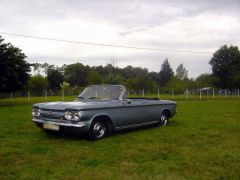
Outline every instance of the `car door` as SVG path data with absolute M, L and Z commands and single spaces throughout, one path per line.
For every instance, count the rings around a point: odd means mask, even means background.
M 124 100 L 119 102 L 120 110 L 120 116 L 118 125 L 121 126 L 132 126 L 138 124 L 145 123 L 147 120 L 147 114 L 146 101 L 142 100 Z

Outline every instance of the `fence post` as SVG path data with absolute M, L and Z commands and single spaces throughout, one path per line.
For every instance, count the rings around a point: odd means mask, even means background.
M 28 101 L 30 101 L 30 93 L 28 89 L 27 96 Z
M 225 98 L 227 98 L 227 90 L 225 88 Z
M 47 90 L 45 90 L 45 101 L 47 101 Z
M 144 88 L 143 90 L 143 97 L 145 97 Z
M 200 101 L 202 98 L 202 94 L 200 89 Z
M 172 90 L 172 98 L 174 98 L 174 90 Z
M 64 101 L 64 89 L 62 89 L 62 101 Z
M 159 92 L 159 88 L 158 91 L 158 100 L 160 97 Z
M 215 98 L 215 94 L 214 89 L 213 87 L 213 100 Z
M 13 99 L 13 95 L 11 91 L 10 96 L 11 101 Z
M 237 92 L 238 96 L 239 98 L 239 88 Z

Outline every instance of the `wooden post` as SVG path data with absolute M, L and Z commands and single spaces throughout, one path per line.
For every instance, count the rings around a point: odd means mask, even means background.
M 158 91 L 158 100 L 160 97 L 159 92 L 159 88 Z
M 215 98 L 215 94 L 214 89 L 213 87 L 213 100 Z
M 200 101 L 202 98 L 202 93 L 200 89 Z
M 227 98 L 227 90 L 225 88 L 225 98 Z
M 62 89 L 62 101 L 64 101 L 64 89 Z
M 143 88 L 143 97 L 145 97 L 145 93 Z
M 172 90 L 172 98 L 174 98 L 174 90 Z
M 45 101 L 47 101 L 47 90 L 45 90 Z

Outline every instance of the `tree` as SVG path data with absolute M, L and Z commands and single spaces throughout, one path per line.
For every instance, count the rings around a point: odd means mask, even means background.
M 124 81 L 124 79 L 121 75 L 109 74 L 103 78 L 102 83 L 107 84 L 122 84 Z
M 53 90 L 60 89 L 60 84 L 64 83 L 63 82 L 63 78 L 64 79 L 63 75 L 57 68 L 53 67 L 49 67 L 47 71 L 47 78 L 49 85 L 49 87 Z
M 162 64 L 161 69 L 159 73 L 159 75 L 158 82 L 161 87 L 164 87 L 169 80 L 174 76 L 174 73 L 168 61 L 168 59 L 166 59 Z
M 41 67 L 43 70 L 45 77 L 47 76 L 49 67 L 50 65 L 49 64 L 45 62 L 46 63 L 41 64 Z
M 71 64 L 66 66 L 65 69 L 64 77 L 66 82 L 67 82 L 73 87 L 78 86 L 83 87 L 87 85 L 86 76 L 87 78 L 88 70 L 91 69 L 87 67 L 80 63 L 74 63 L 76 64 Z
M 229 46 L 225 45 L 218 50 L 214 53 L 209 63 L 212 65 L 212 70 L 214 75 L 219 78 L 219 86 L 222 88 L 239 88 L 240 86 L 240 52 L 237 46 L 233 46 L 227 47 Z
M 215 87 L 216 85 L 217 83 L 218 85 L 218 78 L 216 77 L 212 74 L 202 74 L 200 75 L 196 78 L 195 83 L 197 87 L 197 88 L 210 87 Z
M 37 75 L 33 76 L 29 79 L 28 84 L 29 89 L 34 91 L 45 90 L 48 88 L 48 83 L 47 78 L 44 77 L 40 75 Z
M 38 63 L 32 63 L 31 66 L 32 66 L 34 71 L 36 71 L 38 75 L 40 75 L 40 71 L 41 71 L 42 64 Z
M 135 77 L 129 78 L 126 82 L 126 86 L 128 89 L 135 90 L 143 90 L 141 89 L 149 90 L 153 90 L 157 88 L 157 86 L 156 82 L 149 80 L 150 79 L 146 76 L 138 76 L 140 77 Z
M 87 76 L 87 83 L 90 84 L 101 84 L 102 79 L 101 81 L 101 75 L 95 70 L 90 70 L 89 74 Z
M 148 75 L 150 81 L 157 82 L 158 80 L 158 73 L 156 72 L 149 72 Z
M 184 67 L 182 63 L 177 67 L 176 72 L 176 77 L 182 80 L 189 78 L 188 77 L 188 72 Z
M 174 93 L 183 93 L 187 90 L 185 89 L 188 89 L 188 85 L 187 81 L 182 80 L 176 77 L 172 77 L 174 78 L 170 78 L 172 79 L 168 81 L 164 89 L 165 91 L 172 92 L 170 91 L 174 90 Z
M 0 37 L 0 92 L 7 92 L 19 90 L 25 87 L 29 78 L 30 66 L 25 60 L 26 57 L 22 50 L 16 47 L 9 43 L 3 43 L 4 39 L 1 38 L 1 35 Z

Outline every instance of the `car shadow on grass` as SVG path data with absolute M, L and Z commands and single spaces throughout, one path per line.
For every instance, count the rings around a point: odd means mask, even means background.
M 152 130 L 160 128 L 166 128 L 164 127 L 166 126 L 161 126 L 157 124 L 153 124 L 155 125 L 150 125 L 139 127 L 132 128 L 120 130 L 111 134 L 110 136 L 116 136 L 134 133 L 136 132 L 147 131 L 152 129 Z M 174 127 L 179 126 L 179 122 L 174 120 L 172 120 L 166 127 Z
M 50 131 L 46 131 L 46 133 L 49 138 L 56 139 L 62 139 L 74 141 L 83 140 L 89 140 L 87 133 L 77 134 L 69 132 L 64 132 L 62 131 L 58 132 Z M 143 131 L 143 132 L 148 130 L 160 128 L 166 128 L 163 126 L 158 125 L 154 124 L 156 125 L 151 125 L 139 127 L 132 128 L 120 130 L 115 132 L 111 133 L 108 137 L 110 136 L 115 137 L 133 133 Z M 171 127 L 175 127 L 179 125 L 179 122 L 172 120 L 167 126 Z
M 48 138 L 55 139 L 61 139 L 73 141 L 83 140 L 87 140 L 87 135 L 85 134 L 79 134 L 69 133 L 71 132 L 66 133 L 61 131 L 60 132 L 56 132 L 52 131 L 54 132 L 45 132 Z

